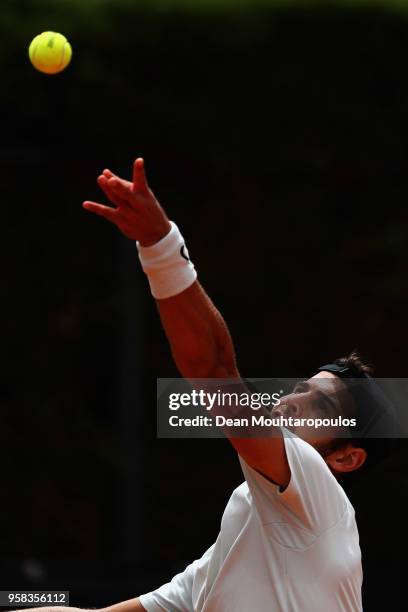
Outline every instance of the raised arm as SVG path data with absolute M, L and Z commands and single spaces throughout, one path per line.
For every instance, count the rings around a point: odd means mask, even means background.
M 167 299 L 156 300 L 162 323 L 167 335 L 176 364 L 183 377 L 188 378 L 239 378 L 231 336 L 223 318 L 199 283 L 195 281 L 192 285 L 181 293 Z
M 236 364 L 233 345 L 228 329 L 221 315 L 198 282 L 192 276 L 190 285 L 172 295 L 165 297 L 169 292 L 166 269 L 163 280 L 165 290 L 155 281 L 152 286 L 153 271 L 148 275 L 157 304 L 163 326 L 170 344 L 173 356 L 181 375 L 186 378 L 224 378 L 239 379 L 239 374 Z M 126 237 L 138 242 L 142 251 L 154 261 L 162 260 L 160 245 L 170 235 L 171 223 L 149 187 L 145 176 L 143 159 L 135 160 L 132 182 L 123 180 L 106 169 L 98 179 L 98 183 L 114 207 L 108 207 L 94 202 L 84 201 L 84 208 L 103 217 L 116 225 Z M 291 478 L 282 436 L 268 438 L 229 438 L 232 444 L 248 464 L 278 484 L 286 486 Z

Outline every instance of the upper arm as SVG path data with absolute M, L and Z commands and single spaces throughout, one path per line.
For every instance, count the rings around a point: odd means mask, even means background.
M 291 474 L 285 448 L 284 440 L 282 435 L 277 435 L 277 437 L 263 438 L 238 438 L 234 437 L 228 438 L 239 454 L 245 461 L 251 467 L 274 483 L 279 485 L 284 488 L 289 484 Z
M 279 485 L 284 488 L 289 484 L 291 473 L 286 453 L 285 445 L 281 429 L 271 427 L 270 430 L 271 435 L 267 438 L 255 437 L 239 437 L 235 435 L 231 435 L 227 427 L 223 431 L 237 452 L 245 461 L 249 465 L 274 483 Z M 237 380 L 242 380 L 240 375 L 235 365 L 228 372 L 224 366 L 220 366 L 213 374 L 213 378 Z M 241 386 L 243 392 L 251 393 L 242 381 Z
M 233 343 L 227 326 L 224 320 L 197 280 L 188 288 L 179 294 L 167 299 L 157 301 L 162 322 L 171 346 L 174 359 L 182 376 L 187 379 L 222 379 L 240 381 L 240 375 L 237 368 Z M 283 487 L 289 482 L 290 474 L 283 441 L 280 430 L 276 429 L 276 435 L 264 439 L 256 438 L 229 436 L 227 429 L 223 430 L 233 446 L 249 465 Z

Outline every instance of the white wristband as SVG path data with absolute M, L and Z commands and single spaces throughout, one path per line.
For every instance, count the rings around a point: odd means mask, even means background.
M 195 282 L 197 275 L 194 266 L 190 260 L 188 252 L 183 238 L 178 228 L 175 223 L 170 222 L 171 226 L 170 232 L 156 244 L 148 247 L 141 246 L 139 242 L 136 242 L 140 260 L 142 267 L 148 278 L 152 294 L 157 299 L 165 299 L 181 293 Z

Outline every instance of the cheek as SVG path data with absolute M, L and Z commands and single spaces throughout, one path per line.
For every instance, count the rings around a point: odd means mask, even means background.
M 311 417 L 311 418 L 316 417 L 322 417 L 322 412 L 321 407 L 317 399 L 310 394 L 302 394 L 297 398 L 297 402 L 301 410 L 302 415 L 306 418 Z

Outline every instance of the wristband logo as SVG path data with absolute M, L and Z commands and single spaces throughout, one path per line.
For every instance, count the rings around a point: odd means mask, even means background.
M 180 249 L 180 255 L 189 263 L 191 263 L 191 260 L 190 260 L 188 251 L 185 245 L 184 243 Z

